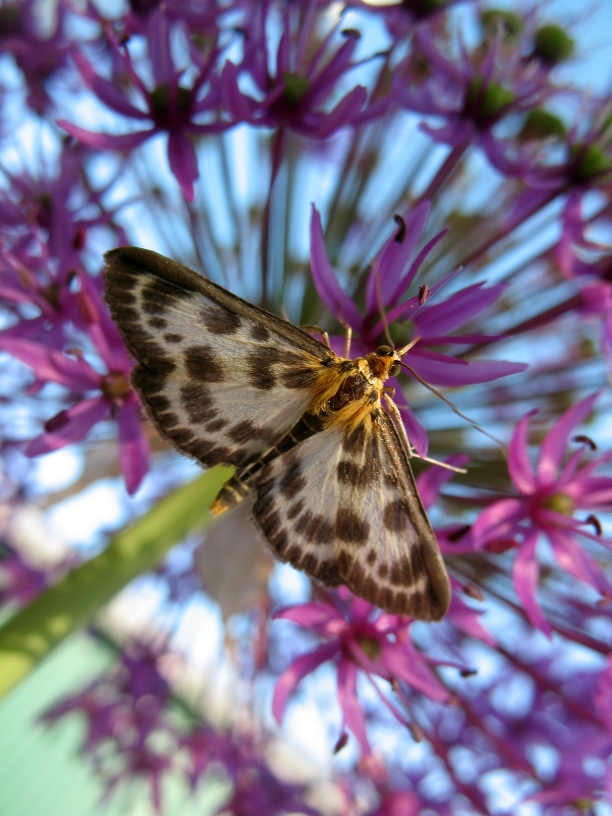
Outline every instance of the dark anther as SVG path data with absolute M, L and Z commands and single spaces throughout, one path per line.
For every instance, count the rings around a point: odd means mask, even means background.
M 428 300 L 431 295 L 431 291 L 429 287 L 425 284 L 419 287 L 418 294 L 418 304 L 421 306 Z
M 472 583 L 468 583 L 463 590 L 465 594 L 469 597 L 484 603 L 485 598 L 482 592 Z
M 461 676 L 465 678 L 472 676 L 473 676 L 478 673 L 476 669 L 464 669 L 460 671 Z
M 459 528 L 447 536 L 447 539 L 452 542 L 456 542 L 469 532 L 471 528 L 471 525 L 466 525 Z
M 333 751 L 334 755 L 344 748 L 348 741 L 349 737 L 348 733 L 344 730 L 335 744 Z
M 351 37 L 357 39 L 361 39 L 361 33 L 358 29 L 348 28 L 341 31 L 341 35 L 347 38 Z
M 591 514 L 586 518 L 584 523 L 589 524 L 593 527 L 597 536 L 602 536 L 603 533 L 601 524 L 599 520 L 595 515 Z
M 597 446 L 595 442 L 589 437 L 585 435 L 581 434 L 573 437 L 572 441 L 579 444 L 584 444 L 588 446 L 591 451 L 597 450 Z
M 398 225 L 398 229 L 395 235 L 394 240 L 398 243 L 402 243 L 406 236 L 406 224 L 404 218 L 399 214 L 394 214 L 393 218 L 397 225 Z
M 393 349 L 386 345 L 381 345 L 376 350 L 376 354 L 379 356 L 386 357 L 394 355 Z

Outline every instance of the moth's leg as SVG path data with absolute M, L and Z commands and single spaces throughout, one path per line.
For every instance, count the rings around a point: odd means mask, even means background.
M 348 324 L 340 322 L 345 331 L 345 358 L 350 359 L 350 351 L 352 335 L 352 328 Z
M 384 396 L 387 409 L 392 418 L 408 457 L 411 458 L 418 458 L 424 461 L 458 473 L 467 473 L 466 469 L 456 467 L 432 458 L 421 456 L 415 451 L 408 440 L 399 409 L 388 392 L 389 389 L 384 389 Z
M 327 347 L 331 349 L 328 333 L 324 330 L 317 326 L 313 325 L 304 325 L 299 327 L 303 330 L 309 333 L 316 333 L 320 334 L 322 338 L 324 343 Z

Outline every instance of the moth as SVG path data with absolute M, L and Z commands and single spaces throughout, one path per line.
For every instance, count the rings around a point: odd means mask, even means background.
M 235 474 L 222 489 L 211 509 L 216 515 L 233 506 L 254 490 L 253 518 L 278 557 L 330 587 L 345 585 L 355 594 L 389 612 L 429 620 L 441 620 L 450 605 L 450 584 L 438 544 L 419 496 L 409 461 L 412 453 L 399 413 L 384 382 L 398 373 L 402 352 L 385 345 L 355 360 L 337 356 L 330 347 L 300 328 L 239 298 L 195 272 L 152 251 L 127 246 L 105 254 L 104 295 L 129 350 L 137 362 L 131 378 L 159 432 L 182 451 L 208 467 L 221 463 L 236 466 Z

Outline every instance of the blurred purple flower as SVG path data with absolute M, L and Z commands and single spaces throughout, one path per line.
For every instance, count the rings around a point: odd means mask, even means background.
M 300 626 L 311 630 L 326 641 L 313 651 L 299 657 L 282 674 L 276 684 L 272 708 L 275 717 L 280 724 L 289 697 L 303 678 L 328 660 L 333 660 L 337 667 L 338 700 L 343 714 L 342 734 L 347 727 L 352 731 L 364 752 L 370 753 L 370 746 L 366 732 L 365 719 L 357 694 L 357 680 L 360 672 L 368 679 L 385 705 L 402 724 L 409 725 L 406 719 L 381 693 L 373 679 L 374 675 L 395 684 L 403 681 L 411 688 L 441 703 L 449 700 L 449 693 L 430 668 L 429 661 L 413 645 L 409 635 L 410 619 L 385 613 L 378 614 L 376 607 L 341 590 L 335 595 L 328 593 L 329 603 L 310 602 L 280 610 L 272 617 L 290 620 Z
M 84 274 L 79 274 L 80 289 L 76 297 L 88 337 L 99 357 L 99 365 L 105 367 L 105 373 L 101 373 L 88 362 L 80 349 L 71 349 L 70 354 L 30 340 L 0 334 L 0 349 L 9 353 L 33 369 L 39 385 L 49 382 L 57 383 L 80 395 L 80 399 L 48 420 L 43 434 L 29 442 L 25 450 L 26 455 L 35 456 L 53 451 L 84 438 L 97 422 L 110 418 L 115 420 L 118 427 L 119 458 L 129 494 L 134 493 L 149 469 L 149 445 L 141 426 L 139 401 L 131 386 L 129 377 L 132 365 L 118 332 L 110 317 L 94 282 Z
M 110 44 L 117 59 L 121 61 L 134 91 L 142 98 L 143 107 L 135 106 L 127 93 L 120 92 L 114 83 L 97 74 L 83 53 L 73 47 L 71 55 L 84 83 L 102 103 L 119 115 L 143 122 L 152 121 L 153 125 L 146 129 L 121 135 L 93 133 L 61 118 L 57 124 L 84 144 L 97 149 L 130 151 L 158 133 L 168 133 L 167 150 L 169 165 L 187 200 L 192 201 L 194 197 L 194 183 L 199 176 L 196 152 L 191 137 L 206 133 L 219 133 L 232 125 L 215 117 L 220 101 L 218 90 L 211 83 L 218 52 L 216 43 L 212 46 L 206 59 L 199 65 L 191 87 L 180 84 L 186 69 L 176 70 L 172 55 L 168 22 L 161 11 L 153 11 L 149 16 L 147 24 L 148 51 L 155 88 L 149 90 L 133 67 L 127 46 L 122 49 L 112 40 Z M 210 120 L 204 123 L 198 120 L 204 115 Z
M 496 300 L 505 287 L 501 284 L 485 288 L 482 282 L 458 291 L 442 302 L 436 295 L 457 273 L 453 272 L 430 287 L 421 287 L 416 295 L 408 299 L 404 297 L 425 258 L 446 232 L 437 233 L 418 253 L 416 249 L 423 232 L 431 209 L 430 202 L 424 201 L 398 219 L 399 227 L 383 246 L 371 264 L 366 286 L 364 315 L 339 285 L 327 256 L 324 243 L 320 215 L 313 204 L 311 222 L 311 272 L 314 284 L 323 303 L 340 323 L 348 324 L 357 335 L 352 345 L 352 354 L 365 355 L 384 341 L 384 325 L 379 308 L 385 308 L 388 325 L 399 323 L 391 330 L 402 331 L 402 345 L 418 336 L 419 340 L 405 357 L 418 375 L 434 385 L 455 386 L 489 381 L 525 370 L 527 365 L 489 360 L 469 362 L 432 349 L 442 346 L 474 344 L 488 339 L 481 335 L 452 335 L 448 334 L 475 317 Z M 399 405 L 408 436 L 419 454 L 426 455 L 427 437 L 424 429 L 409 407 Z M 335 352 L 343 354 L 344 338 L 332 338 Z M 399 387 L 398 380 L 390 379 L 389 385 Z
M 508 457 L 508 472 L 519 495 L 494 502 L 482 511 L 472 529 L 473 541 L 478 548 L 496 539 L 516 538 L 519 549 L 513 569 L 514 586 L 524 609 L 533 625 L 550 636 L 551 628 L 536 599 L 540 568 L 536 555 L 536 547 L 540 533 L 549 540 L 555 560 L 561 567 L 576 578 L 589 584 L 607 598 L 612 598 L 612 586 L 576 540 L 576 535 L 610 546 L 612 542 L 602 538 L 600 524 L 592 513 L 583 521 L 573 518 L 576 510 L 612 510 L 612 478 L 592 475 L 596 468 L 612 460 L 612 452 L 579 467 L 583 452 L 594 444 L 588 438 L 581 435 L 574 438 L 581 446 L 562 464 L 568 440 L 573 429 L 587 419 L 598 395 L 592 395 L 566 411 L 548 432 L 541 446 L 535 473 L 529 460 L 527 432 L 532 411 L 518 423 L 509 446 Z
M 316 2 L 287 4 L 283 13 L 283 28 L 276 54 L 270 56 L 266 25 L 271 7 L 269 1 L 254 5 L 246 23 L 244 57 L 240 65 L 227 61 L 221 75 L 223 103 L 235 121 L 268 127 L 286 127 L 304 135 L 319 139 L 326 139 L 343 126 L 351 124 L 366 102 L 366 88 L 356 85 L 329 109 L 326 105 L 344 75 L 358 65 L 352 59 L 357 43 L 355 32 L 345 32 L 345 42 L 335 50 L 332 41 L 338 31 L 334 28 L 313 51 L 311 39 Z M 261 96 L 259 99 L 241 92 L 239 79 L 242 72 L 246 72 L 255 84 Z
M 42 34 L 42 20 L 38 0 L 4 3 L 0 9 L 0 49 L 4 52 L 12 53 L 17 64 L 24 76 L 28 91 L 27 102 L 36 113 L 43 114 L 51 107 L 49 92 L 50 81 L 66 63 L 67 51 L 67 41 L 63 30 L 67 9 L 65 3 L 59 2 L 55 7 L 57 16 L 54 22 L 54 30 L 48 37 Z

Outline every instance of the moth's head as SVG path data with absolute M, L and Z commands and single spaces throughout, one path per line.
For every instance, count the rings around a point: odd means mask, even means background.
M 401 368 L 400 364 L 401 360 L 401 353 L 387 345 L 381 345 L 376 350 L 374 355 L 377 363 L 376 367 L 381 370 L 380 378 L 385 379 L 389 377 L 396 377 L 400 372 Z

